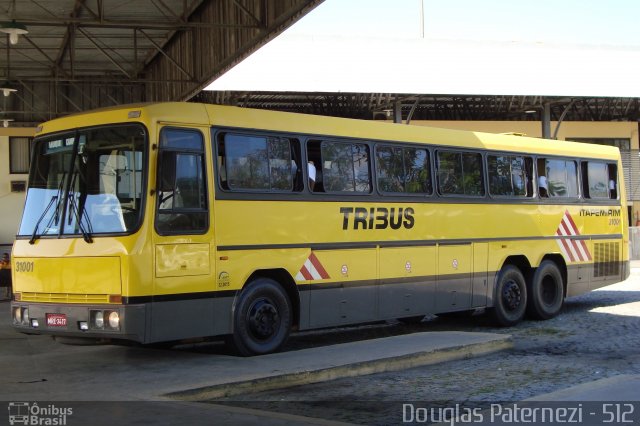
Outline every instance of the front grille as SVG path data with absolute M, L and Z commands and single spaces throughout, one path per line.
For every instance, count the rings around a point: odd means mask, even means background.
M 595 243 L 594 246 L 595 255 L 594 262 L 594 277 L 600 277 L 620 275 L 620 269 L 621 265 L 620 258 L 620 242 L 606 242 L 604 243 Z
M 99 294 L 81 294 L 59 293 L 24 292 L 21 292 L 21 301 L 33 302 L 52 303 L 90 304 L 98 304 L 109 303 L 109 295 Z

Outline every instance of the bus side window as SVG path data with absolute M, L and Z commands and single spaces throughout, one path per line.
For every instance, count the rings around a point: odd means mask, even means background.
M 543 189 L 543 175 L 548 186 L 548 196 L 552 198 L 576 198 L 579 196 L 578 185 L 578 178 L 576 161 L 572 160 L 567 160 L 559 158 L 544 158 L 544 175 L 540 174 L 539 183 L 540 189 Z
M 583 193 L 585 198 L 602 200 L 609 199 L 617 199 L 616 165 L 610 164 L 600 161 L 589 161 L 582 162 L 582 173 Z
M 608 184 L 609 188 L 609 199 L 618 199 L 617 170 L 617 164 L 608 164 L 608 170 L 609 180 Z
M 219 176 L 222 189 L 241 191 L 252 191 L 297 192 L 302 190 L 302 179 L 300 161 L 300 147 L 297 139 L 262 135 L 225 133 L 219 136 L 218 144 L 219 162 Z
M 322 177 L 324 190 L 328 192 L 370 193 L 372 189 L 370 171 L 369 149 L 368 145 L 361 143 L 340 142 L 334 141 L 322 141 L 320 145 L 321 157 L 321 166 L 317 169 L 322 171 Z
M 481 154 L 472 152 L 456 151 L 438 150 L 436 154 L 437 163 L 437 178 L 438 190 L 441 195 L 485 196 L 483 177 L 483 162 Z
M 494 196 L 521 197 L 532 197 L 533 192 L 532 173 L 532 159 L 528 157 L 509 155 L 488 155 L 487 158 L 490 194 Z

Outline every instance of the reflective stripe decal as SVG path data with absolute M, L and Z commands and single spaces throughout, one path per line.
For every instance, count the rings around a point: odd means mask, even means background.
M 556 235 L 563 238 L 556 239 L 562 254 L 572 262 L 581 261 L 591 261 L 592 257 L 584 240 L 577 240 L 565 237 L 572 237 L 579 236 L 580 234 L 576 225 L 568 211 L 566 210 L 556 231 Z
M 296 276 L 296 281 L 309 281 L 325 279 L 329 279 L 330 277 L 319 260 L 312 251 L 309 256 L 305 262 Z

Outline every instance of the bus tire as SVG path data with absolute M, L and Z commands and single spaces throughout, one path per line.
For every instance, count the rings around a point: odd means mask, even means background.
M 276 352 L 284 345 L 288 338 L 292 327 L 292 313 L 291 304 L 286 293 L 276 281 L 268 278 L 259 278 L 246 286 L 242 291 L 234 311 L 234 330 L 230 340 L 236 352 L 242 356 L 250 356 Z
M 562 274 L 556 263 L 550 260 L 544 260 L 532 275 L 528 283 L 528 291 L 529 297 L 527 305 L 527 313 L 529 317 L 539 320 L 546 320 L 555 317 L 560 311 L 563 305 L 564 299 L 564 284 Z
M 493 318 L 499 326 L 513 326 L 523 319 L 526 311 L 527 303 L 527 288 L 525 279 L 520 269 L 513 265 L 507 265 L 502 268 L 497 279 L 494 306 L 491 311 Z

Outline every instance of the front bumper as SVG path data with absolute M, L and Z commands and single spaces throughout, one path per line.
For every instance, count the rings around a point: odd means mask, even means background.
M 146 308 L 145 304 L 137 305 L 75 305 L 44 303 L 18 302 L 11 302 L 12 325 L 17 331 L 30 334 L 48 334 L 57 336 L 89 338 L 113 340 L 127 340 L 144 343 L 145 339 Z M 107 325 L 109 319 L 105 318 L 105 326 L 101 328 L 95 326 L 94 316 L 97 311 L 108 312 L 118 312 L 119 326 L 115 329 Z M 27 309 L 28 317 L 17 321 L 15 314 L 16 309 L 23 313 Z M 51 324 L 47 324 L 47 316 L 59 318 Z M 59 320 L 63 315 L 64 321 Z

